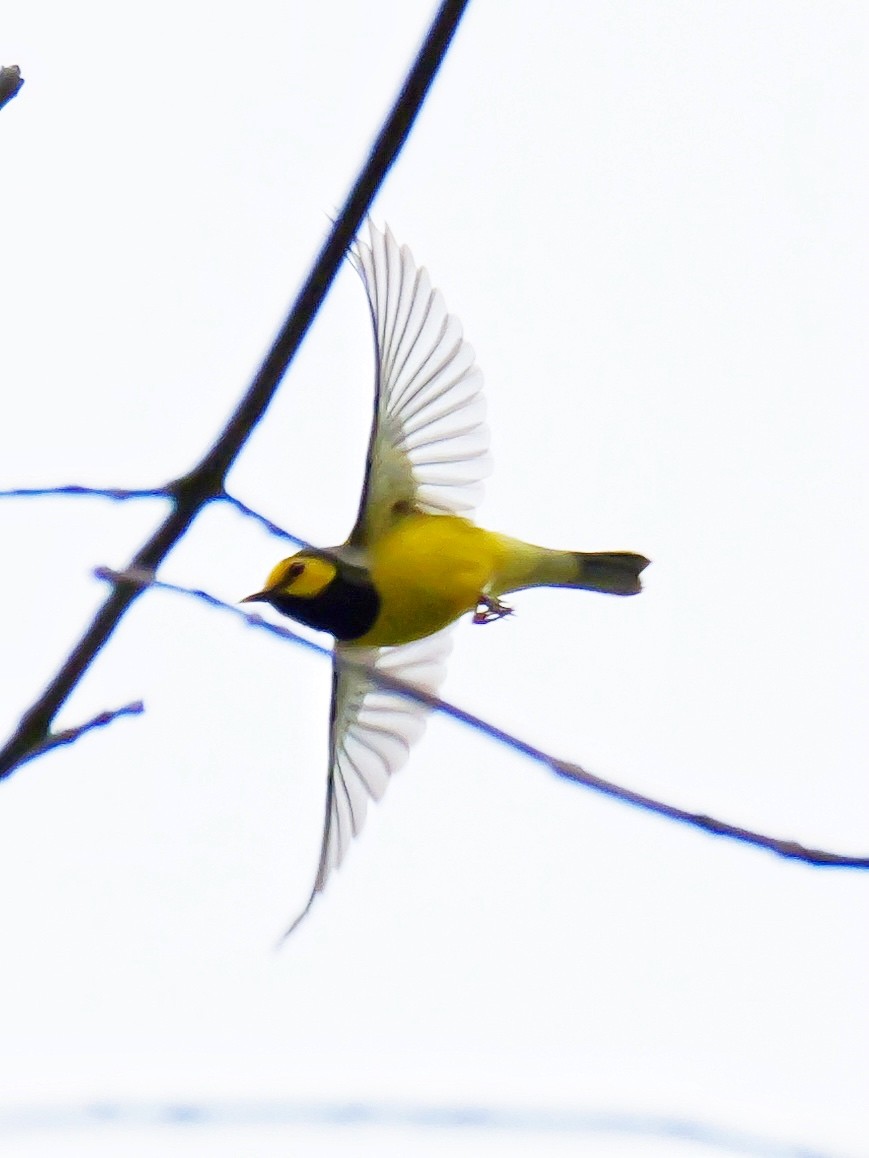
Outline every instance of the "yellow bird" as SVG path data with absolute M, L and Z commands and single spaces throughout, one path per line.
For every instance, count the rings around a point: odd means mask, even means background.
M 356 523 L 347 542 L 334 548 L 303 550 L 278 563 L 262 588 L 243 602 L 268 602 L 276 611 L 335 636 L 330 735 L 330 762 L 320 863 L 310 898 L 288 933 L 300 922 L 361 829 L 369 798 L 380 799 L 391 776 L 403 763 L 423 728 L 426 708 L 378 686 L 371 678 L 370 666 L 434 694 L 443 680 L 450 625 L 469 611 L 475 624 L 489 623 L 512 612 L 500 597 L 529 587 L 571 587 L 619 595 L 638 594 L 646 557 L 628 552 L 580 552 L 549 550 L 482 529 L 463 516 L 479 502 L 482 480 L 488 472 L 488 431 L 483 421 L 482 378 L 472 350 L 425 270 L 417 267 L 408 248 L 370 224 L 370 246 L 358 239 L 350 258 L 363 279 L 369 302 L 376 344 L 375 406 L 363 491 Z

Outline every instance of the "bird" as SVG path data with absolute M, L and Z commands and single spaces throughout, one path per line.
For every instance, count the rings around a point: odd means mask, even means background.
M 631 551 L 579 552 L 543 548 L 479 527 L 469 517 L 478 503 L 490 464 L 481 372 L 460 325 L 406 245 L 400 246 L 387 226 L 381 230 L 369 219 L 369 244 L 358 236 L 348 255 L 365 286 L 374 334 L 375 356 L 374 408 L 361 499 L 354 527 L 345 543 L 324 549 L 305 548 L 275 565 L 260 590 L 241 602 L 269 604 L 275 611 L 334 637 L 328 771 L 319 864 L 308 901 L 286 932 L 288 937 L 303 920 L 363 826 L 369 800 L 379 800 L 423 730 L 429 708 L 377 682 L 377 672 L 435 696 L 443 680 L 453 624 L 469 612 L 474 625 L 491 624 L 513 613 L 502 596 L 531 587 L 568 587 L 624 596 L 637 595 L 648 559 Z

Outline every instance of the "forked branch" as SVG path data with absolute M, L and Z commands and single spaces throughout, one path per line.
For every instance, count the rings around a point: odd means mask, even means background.
M 443 0 L 398 96 L 340 213 L 268 354 L 219 437 L 192 470 L 164 488 L 173 506 L 161 525 L 128 564 L 131 571 L 153 574 L 208 502 L 222 496 L 227 473 L 268 406 L 327 293 L 375 195 L 401 149 L 432 84 L 466 6 L 468 0 Z M 0 780 L 46 746 L 54 718 L 143 588 L 119 581 L 49 685 L 22 718 L 15 731 L 0 752 Z

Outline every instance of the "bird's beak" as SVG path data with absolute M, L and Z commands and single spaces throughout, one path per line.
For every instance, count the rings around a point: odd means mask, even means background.
M 265 590 L 250 595 L 240 600 L 240 603 L 269 602 L 271 597 L 271 592 Z

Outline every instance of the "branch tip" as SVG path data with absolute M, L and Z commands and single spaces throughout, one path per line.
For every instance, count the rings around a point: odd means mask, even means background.
M 106 710 L 79 725 L 50 733 L 41 741 L 33 745 L 19 760 L 16 766 L 17 768 L 55 748 L 73 743 L 89 732 L 107 726 L 122 717 L 143 714 L 145 709 L 143 701 L 137 700 L 116 709 Z

